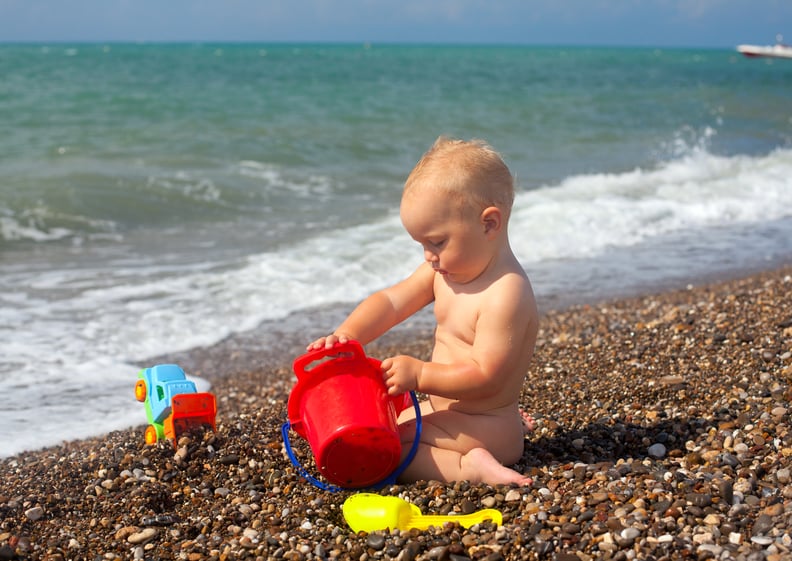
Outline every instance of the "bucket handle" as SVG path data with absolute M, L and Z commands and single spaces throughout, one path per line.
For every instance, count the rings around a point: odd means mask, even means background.
M 369 362 L 361 344 L 355 340 L 350 340 L 345 343 L 336 343 L 332 348 L 324 348 L 314 349 L 298 357 L 293 363 L 293 368 L 297 377 L 308 372 L 306 368 L 314 362 L 331 356 L 335 360 L 361 360 Z
M 406 469 L 414 458 L 420 441 L 420 437 L 422 429 L 422 421 L 418 399 L 414 391 L 410 391 L 410 397 L 416 413 L 416 433 L 410 450 L 408 454 L 398 467 L 389 475 L 379 482 L 371 485 L 371 488 L 378 489 L 387 485 L 394 484 L 399 475 Z M 282 426 L 281 431 L 287 454 L 300 476 L 304 478 L 315 486 L 323 490 L 333 492 L 343 491 L 342 487 L 336 486 L 322 481 L 312 476 L 300 463 L 294 453 L 290 442 L 289 433 L 291 424 L 288 419 Z

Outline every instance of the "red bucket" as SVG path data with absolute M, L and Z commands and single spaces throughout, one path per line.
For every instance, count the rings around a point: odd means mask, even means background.
M 367 357 L 361 345 L 356 340 L 327 349 L 314 350 L 296 359 L 294 365 L 297 382 L 288 399 L 288 419 L 292 428 L 308 442 L 314 455 L 317 468 L 328 481 L 345 488 L 360 488 L 372 486 L 388 477 L 398 467 L 402 448 L 397 423 L 397 414 L 409 401 L 409 393 L 393 398 L 389 397 L 380 371 L 380 361 Z

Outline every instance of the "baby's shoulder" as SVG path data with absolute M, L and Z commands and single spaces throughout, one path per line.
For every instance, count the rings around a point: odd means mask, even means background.
M 527 297 L 533 297 L 533 292 L 530 280 L 525 272 L 522 268 L 513 268 L 505 271 L 494 279 L 487 289 L 487 292 L 491 292 L 496 293 L 506 291 L 510 291 L 516 293 L 522 293 Z
M 482 293 L 483 299 L 481 299 L 489 305 L 494 304 L 501 306 L 526 309 L 535 307 L 535 298 L 530 280 L 523 270 L 514 270 L 500 276 L 485 289 Z

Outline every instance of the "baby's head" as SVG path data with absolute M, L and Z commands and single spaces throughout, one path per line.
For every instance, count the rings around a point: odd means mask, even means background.
M 456 207 L 462 212 L 472 210 L 478 213 L 489 207 L 497 207 L 508 222 L 514 198 L 514 178 L 499 154 L 483 141 L 477 140 L 463 141 L 440 136 L 423 156 L 409 175 L 404 187 L 403 197 L 422 192 L 429 188 L 430 192 L 441 193 L 458 206 Z

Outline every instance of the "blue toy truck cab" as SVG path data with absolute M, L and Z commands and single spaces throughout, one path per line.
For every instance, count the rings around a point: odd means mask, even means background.
M 163 438 L 171 439 L 175 444 L 179 434 L 195 426 L 209 426 L 212 430 L 216 430 L 216 401 L 213 394 L 206 392 L 197 393 L 194 382 L 187 380 L 184 371 L 176 364 L 164 364 L 142 369 L 139 373 L 135 388 L 135 395 L 138 401 L 144 402 L 149 425 L 146 430 L 145 443 L 152 444 Z
M 196 385 L 191 381 L 186 379 L 184 372 L 177 364 L 164 364 L 145 369 L 140 373 L 148 388 L 148 396 L 151 415 L 153 422 L 163 423 L 171 411 L 172 398 L 176 395 L 196 392 Z

